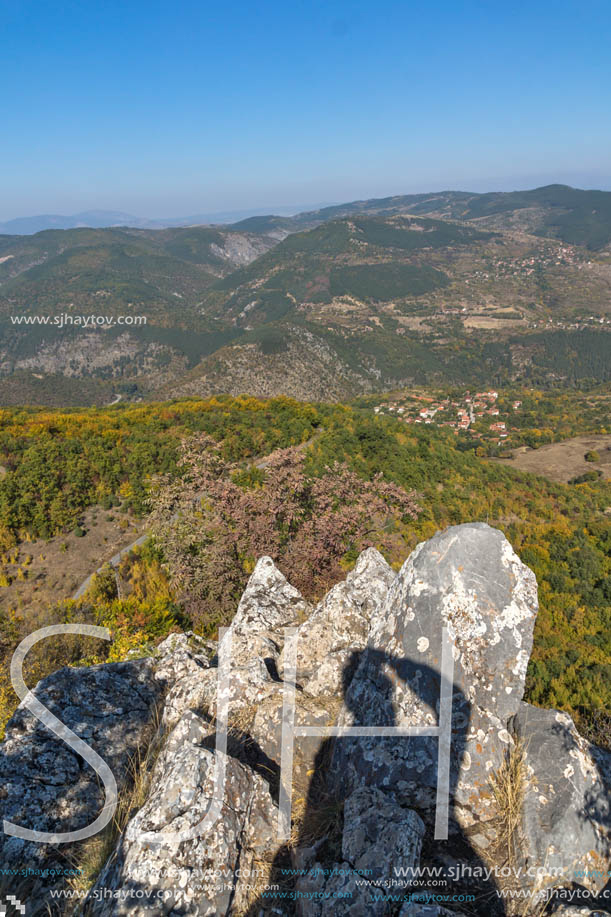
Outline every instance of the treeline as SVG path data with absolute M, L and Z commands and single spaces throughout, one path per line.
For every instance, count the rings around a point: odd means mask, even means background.
M 93 409 L 57 412 L 38 410 L 0 410 L 0 465 L 4 470 L 0 483 L 0 538 L 49 537 L 75 527 L 84 509 L 109 497 L 120 497 L 125 508 L 140 516 L 147 510 L 146 500 L 150 479 L 156 475 L 176 472 L 177 445 L 183 436 L 199 431 L 207 433 L 222 442 L 223 455 L 230 462 L 268 453 L 273 449 L 297 444 L 307 439 L 323 418 L 324 411 L 283 398 L 261 401 L 250 398 L 222 398 L 157 405 L 118 405 L 110 409 Z

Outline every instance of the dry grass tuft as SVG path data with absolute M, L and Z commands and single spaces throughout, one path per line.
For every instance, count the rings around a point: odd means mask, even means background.
M 321 839 L 334 840 L 341 839 L 343 826 L 343 817 L 344 801 L 325 793 L 314 801 L 311 797 L 299 796 L 294 799 L 292 809 L 293 819 L 290 843 L 290 847 L 309 847 Z
M 243 736 L 249 733 L 251 729 L 258 708 L 258 704 L 248 704 L 237 707 L 233 707 L 230 711 L 228 719 L 228 736 Z
M 495 824 L 498 832 L 498 839 L 495 852 L 498 858 L 502 858 L 504 865 L 509 865 L 513 875 L 505 887 L 521 887 L 516 873 L 521 861 L 522 835 L 522 815 L 525 793 L 528 782 L 525 759 L 526 746 L 519 738 L 515 738 L 513 746 L 509 749 L 501 766 L 489 779 L 498 814 Z M 507 914 L 511 917 L 543 917 L 548 907 L 547 896 L 536 894 L 537 889 L 533 887 L 531 896 L 527 899 L 507 901 Z
M 333 743 L 327 740 L 322 745 L 310 780 L 307 786 L 300 785 L 296 780 L 293 784 L 291 837 L 289 843 L 289 847 L 308 847 L 324 839 L 332 845 L 341 843 L 344 801 L 328 790 L 326 779 L 332 755 Z
M 250 873 L 242 884 L 242 899 L 239 906 L 232 910 L 233 917 L 252 917 L 254 910 L 260 902 L 261 894 L 272 882 L 272 875 L 274 871 L 274 862 L 255 858 L 250 865 Z
M 498 814 L 497 828 L 499 832 L 499 845 L 505 846 L 507 861 L 511 864 L 516 864 L 520 847 L 520 835 L 522 812 L 527 779 L 525 761 L 525 748 L 521 740 L 516 739 L 506 755 L 505 759 L 499 769 L 489 777 L 490 785 L 496 803 Z

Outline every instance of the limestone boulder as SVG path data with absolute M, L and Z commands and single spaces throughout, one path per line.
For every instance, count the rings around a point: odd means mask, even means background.
M 506 720 L 517 712 L 522 698 L 537 608 L 536 580 L 532 571 L 521 562 L 502 533 L 483 523 L 454 526 L 416 547 L 397 575 L 380 610 L 372 616 L 367 649 L 355 656 L 356 672 L 347 690 L 340 724 L 371 726 L 436 725 L 438 720 L 441 673 L 441 629 L 445 627 L 453 644 L 451 784 L 455 818 L 465 827 L 490 818 L 495 813 L 489 783 L 490 772 L 501 765 L 505 749 L 512 743 Z M 437 777 L 437 738 L 403 738 L 339 739 L 333 764 L 338 783 L 347 794 L 361 784 L 391 788 L 407 806 L 433 807 Z
M 131 763 L 153 737 L 156 720 L 156 709 L 161 697 L 160 684 L 155 678 L 153 660 L 144 659 L 82 668 L 62 668 L 38 683 L 32 693 L 44 706 L 98 754 L 110 767 L 120 792 L 131 777 Z M 99 776 L 81 756 L 44 726 L 22 703 L 8 723 L 4 740 L 0 747 L 0 817 L 24 828 L 52 834 L 80 830 L 96 820 L 105 802 L 105 791 Z M 35 895 L 54 885 L 53 871 L 63 872 L 67 858 L 75 855 L 75 845 L 42 843 L 0 833 L 0 858 L 3 868 L 32 869 L 36 875 L 46 872 L 31 893 Z
M 203 820 L 216 798 L 214 737 L 209 723 L 191 712 L 187 712 L 170 735 L 155 766 L 147 801 L 131 821 L 121 838 L 115 854 L 107 864 L 90 894 L 86 906 L 92 915 L 143 917 L 153 912 L 159 915 L 179 914 L 203 917 L 231 913 L 246 905 L 252 893 L 248 888 L 257 863 L 271 861 L 276 848 L 275 837 L 277 811 L 264 780 L 234 758 L 227 758 L 220 814 L 214 825 L 192 839 L 174 840 L 172 835 L 195 829 Z M 104 897 L 103 889 L 121 890 L 117 897 Z
M 564 876 L 565 884 L 575 883 L 596 893 L 607 884 L 611 873 L 611 754 L 593 746 L 579 735 L 571 718 L 563 712 L 538 708 L 522 703 L 513 721 L 516 738 L 523 745 L 525 790 L 522 827 L 522 847 L 526 867 L 543 867 L 550 870 L 549 878 L 542 875 L 541 884 L 560 884 L 557 879 Z
M 350 661 L 354 653 L 366 645 L 372 615 L 381 609 L 395 574 L 379 552 L 373 548 L 369 548 L 360 555 L 354 568 L 344 581 L 334 586 L 313 612 L 298 628 L 296 660 L 297 666 L 297 680 L 306 694 L 315 695 L 336 695 L 342 692 L 351 676 Z M 284 652 L 280 658 L 279 669 L 284 672 Z

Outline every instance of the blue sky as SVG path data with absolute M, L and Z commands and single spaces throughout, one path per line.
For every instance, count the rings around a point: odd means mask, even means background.
M 611 5 L 607 0 L 504 2 L 493 0 L 417 2 L 309 0 L 210 3 L 205 0 L 121 0 L 4 0 L 0 21 L 1 55 L 0 219 L 43 212 L 69 213 L 92 208 L 118 209 L 144 216 L 171 216 L 223 210 L 311 204 L 444 188 L 480 190 L 532 187 L 553 181 L 611 189 Z

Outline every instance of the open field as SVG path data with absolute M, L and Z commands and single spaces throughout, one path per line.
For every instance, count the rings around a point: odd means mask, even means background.
M 22 542 L 17 550 L 8 552 L 16 562 L 2 565 L 12 581 L 9 586 L 0 588 L 0 614 L 8 615 L 9 609 L 39 611 L 62 600 L 71 598 L 75 590 L 90 573 L 109 559 L 119 550 L 132 542 L 143 532 L 142 520 L 116 510 L 109 512 L 94 505 L 83 513 L 84 536 L 78 537 L 72 532 L 45 539 Z M 20 569 L 24 578 L 17 577 Z
M 493 461 L 508 464 L 520 470 L 544 476 L 551 480 L 566 483 L 573 478 L 589 471 L 599 470 L 605 479 L 611 479 L 611 435 L 588 435 L 542 446 L 534 450 L 527 447 L 521 447 L 514 450 L 512 459 L 489 459 Z M 588 451 L 596 451 L 600 457 L 600 462 L 586 462 L 584 456 Z

